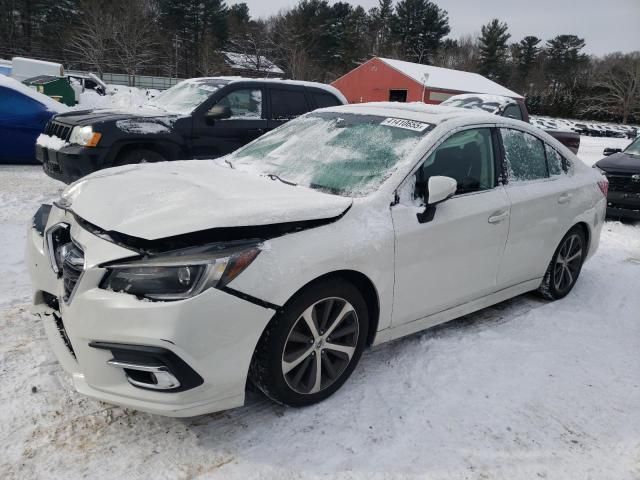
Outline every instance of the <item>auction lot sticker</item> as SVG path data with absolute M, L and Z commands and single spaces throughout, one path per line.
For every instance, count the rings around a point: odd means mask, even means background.
M 396 118 L 387 118 L 379 124 L 387 127 L 388 126 L 410 130 L 420 132 L 424 131 L 430 124 L 411 120 Z

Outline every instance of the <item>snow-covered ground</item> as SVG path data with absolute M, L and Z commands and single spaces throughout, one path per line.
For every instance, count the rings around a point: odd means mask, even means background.
M 79 110 L 92 109 L 96 108 L 121 109 L 126 110 L 143 105 L 151 98 L 155 97 L 159 92 L 158 90 L 148 89 L 141 89 L 134 87 L 130 87 L 115 85 L 109 85 L 110 94 L 102 96 L 92 90 L 85 90 L 80 96 L 79 104 L 72 108 Z
M 128 410 L 94 401 L 76 393 L 49 348 L 40 322 L 28 313 L 29 287 L 23 255 L 26 225 L 39 204 L 55 198 L 63 185 L 47 178 L 37 167 L 0 166 L 0 426 L 0 479 L 68 478 L 113 479 L 164 478 L 289 479 L 330 477 L 344 479 L 595 479 L 638 480 L 640 468 L 640 224 L 606 223 L 599 252 L 585 267 L 574 291 L 562 301 L 549 303 L 530 293 L 448 324 L 368 351 L 348 383 L 328 401 L 303 409 L 284 409 L 252 393 L 245 408 L 189 419 L 171 419 Z M 599 159 L 604 146 L 623 146 L 624 140 L 583 137 L 580 155 L 590 164 Z

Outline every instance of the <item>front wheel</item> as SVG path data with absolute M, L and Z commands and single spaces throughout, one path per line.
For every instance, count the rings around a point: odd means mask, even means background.
M 315 283 L 306 288 L 284 307 L 283 311 L 276 316 L 265 330 L 258 344 L 252 363 L 250 375 L 253 383 L 271 399 L 290 406 L 305 406 L 324 400 L 341 387 L 351 374 L 358 362 L 366 343 L 369 319 L 367 306 L 359 290 L 341 278 Z
M 543 297 L 549 300 L 556 300 L 565 297 L 573 288 L 578 278 L 587 253 L 587 248 L 585 235 L 582 229 L 578 227 L 574 227 L 565 236 L 560 243 L 554 254 L 548 267 L 539 290 Z

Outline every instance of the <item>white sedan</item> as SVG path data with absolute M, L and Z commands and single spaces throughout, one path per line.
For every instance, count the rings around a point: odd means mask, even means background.
M 54 351 L 79 392 L 104 401 L 170 416 L 191 416 L 243 405 L 248 379 L 274 400 L 292 406 L 308 405 L 326 398 L 345 384 L 366 347 L 399 338 L 535 289 L 551 301 L 566 296 L 576 283 L 584 262 L 596 251 L 605 215 L 607 180 L 547 134 L 520 121 L 462 109 L 414 104 L 383 103 L 343 106 L 315 111 L 288 123 L 222 159 L 127 166 L 98 172 L 70 186 L 53 206 L 41 206 L 27 240 L 36 314 L 40 314 Z

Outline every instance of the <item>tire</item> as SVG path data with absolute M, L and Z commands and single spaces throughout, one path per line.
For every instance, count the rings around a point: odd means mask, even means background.
M 566 296 L 573 288 L 578 278 L 587 253 L 587 244 L 585 234 L 582 228 L 576 226 L 571 229 L 563 238 L 556 250 L 546 271 L 541 285 L 539 291 L 543 297 L 549 300 L 557 300 Z
M 120 166 L 132 164 L 161 162 L 167 160 L 162 155 L 152 150 L 146 149 L 137 149 L 128 151 L 123 154 L 119 155 L 114 163 L 114 166 Z
M 366 345 L 369 324 L 368 309 L 361 292 L 347 281 L 335 278 L 318 281 L 305 288 L 286 304 L 282 311 L 275 316 L 265 330 L 256 348 L 250 369 L 250 379 L 266 396 L 279 403 L 296 407 L 310 405 L 326 399 L 342 386 L 354 370 Z

